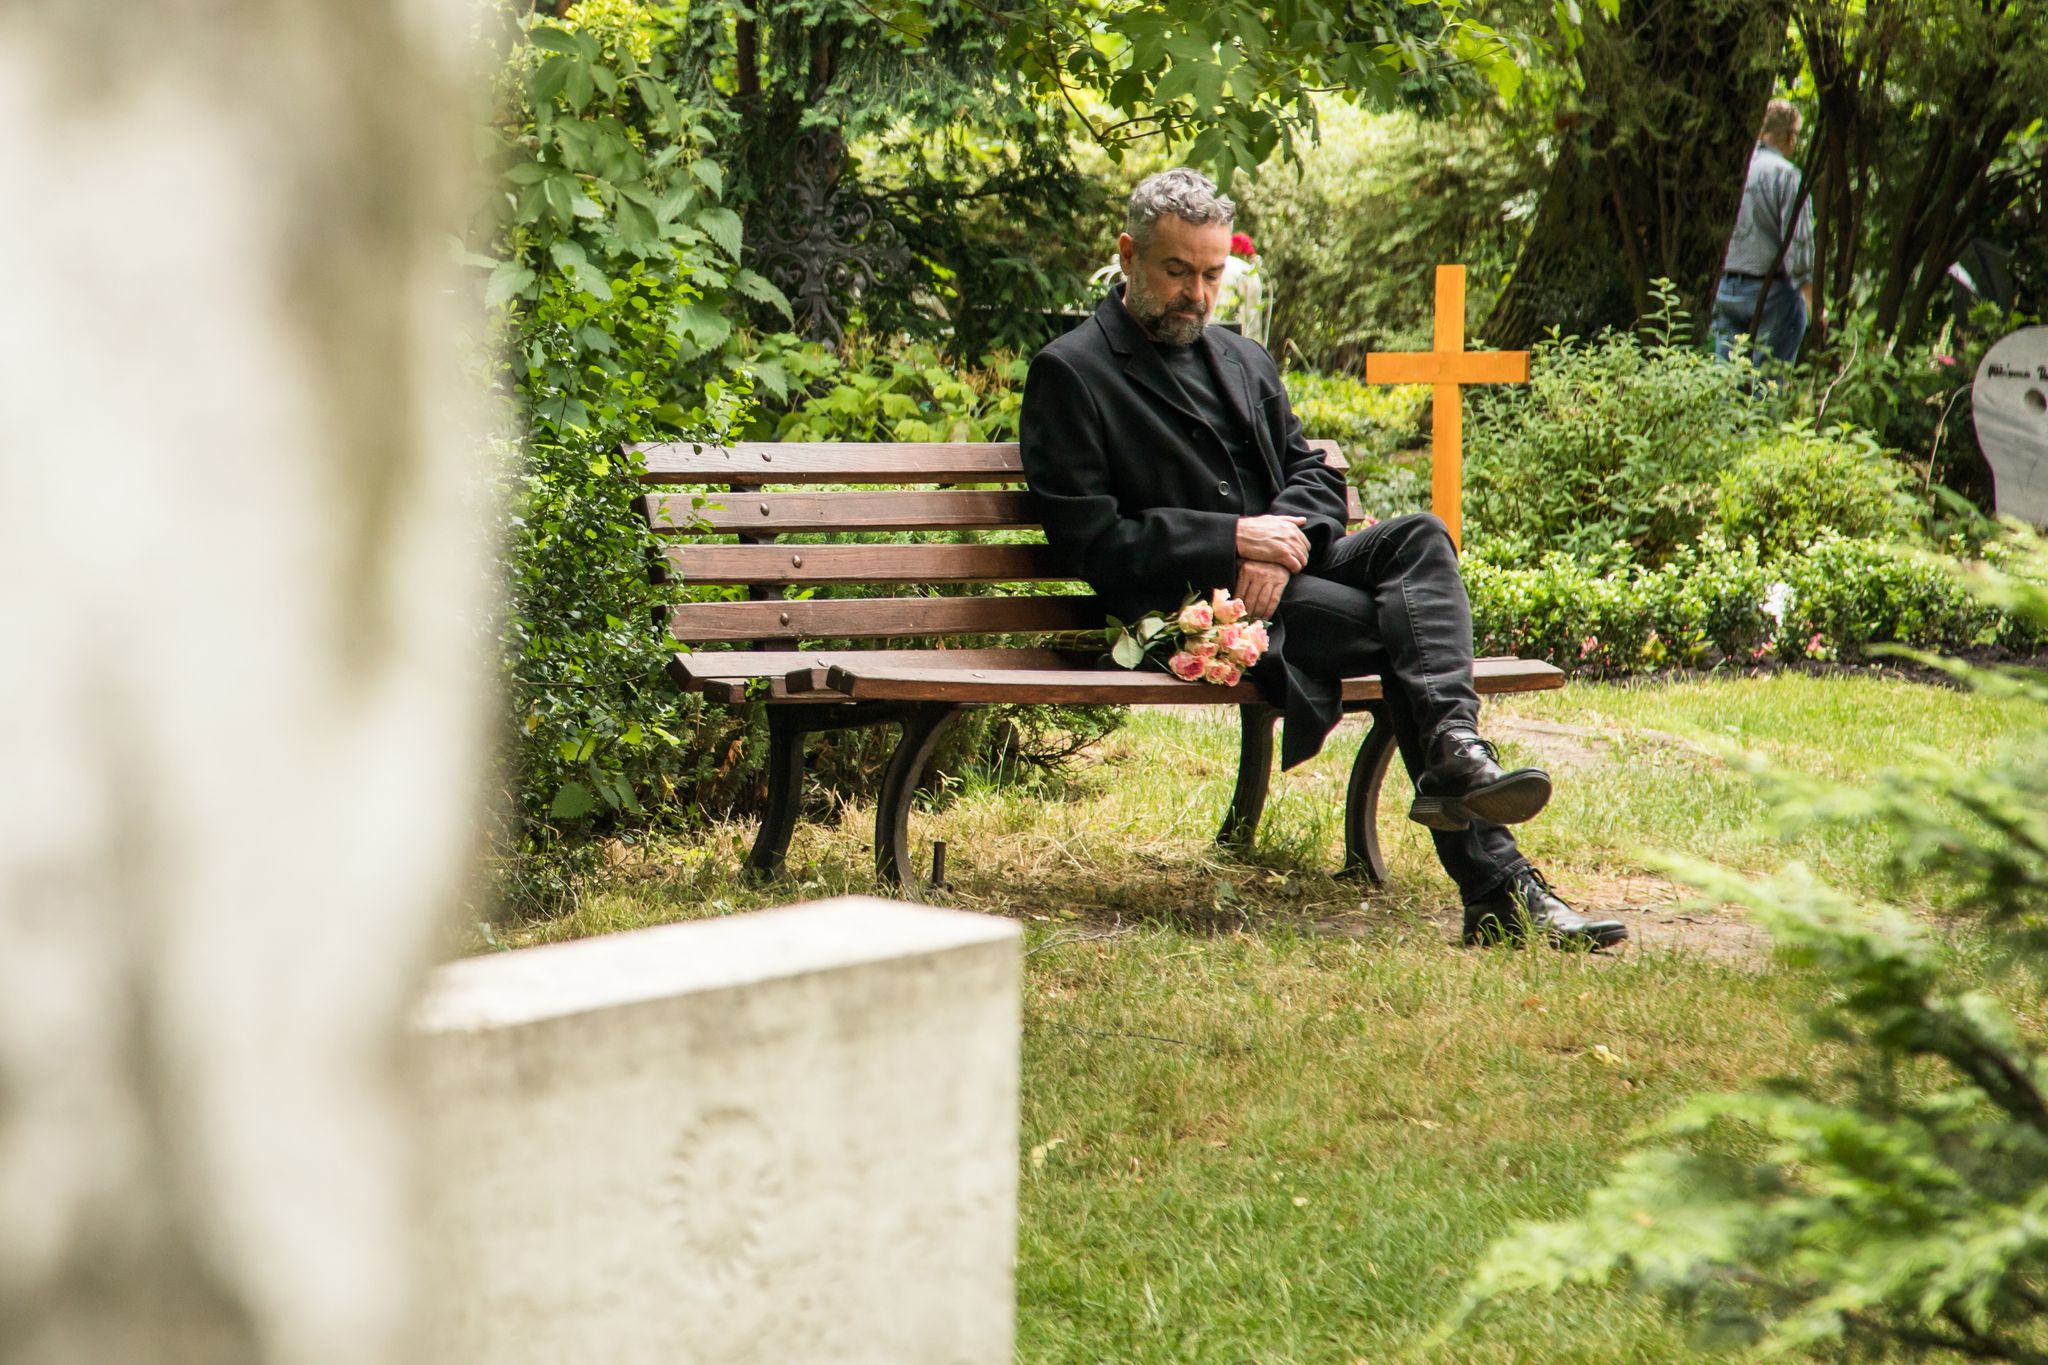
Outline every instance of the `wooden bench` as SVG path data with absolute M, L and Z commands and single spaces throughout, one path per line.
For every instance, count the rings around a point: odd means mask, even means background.
M 723 704 L 765 697 L 770 738 L 768 806 L 746 866 L 757 877 L 780 869 L 799 814 L 807 734 L 891 723 L 901 729 L 881 779 L 874 846 L 878 876 L 899 886 L 915 883 L 908 828 L 910 805 L 942 727 L 965 707 L 1001 703 L 1235 705 L 1241 726 L 1239 770 L 1218 841 L 1250 842 L 1268 796 L 1277 714 L 1248 681 L 1232 687 L 1180 680 L 1160 671 L 1104 667 L 1099 655 L 1027 645 L 945 647 L 966 637 L 1023 639 L 1102 626 L 1096 598 L 1044 589 L 1070 580 L 1044 543 L 975 543 L 972 533 L 1035 528 L 1015 443 L 639 445 L 648 484 L 686 486 L 691 492 L 650 491 L 639 501 L 650 526 L 670 540 L 657 571 L 673 581 L 745 591 L 745 600 L 687 602 L 666 610 L 665 628 L 690 649 L 673 657 L 669 673 L 682 688 Z M 1352 765 L 1344 820 L 1346 868 L 1383 882 L 1387 870 L 1376 827 L 1379 795 L 1394 747 L 1377 676 L 1345 680 L 1343 707 L 1374 716 Z M 1563 675 L 1548 663 L 1485 658 L 1474 669 L 1482 695 L 1560 687 Z M 935 597 L 920 589 L 957 584 L 1032 585 L 1022 594 Z M 885 596 L 785 596 L 790 589 L 885 589 Z M 948 533 L 946 540 L 900 543 L 901 532 Z M 819 533 L 851 538 L 840 544 L 784 540 Z M 1333 442 L 1311 442 L 1336 466 L 1344 463 Z M 844 647 L 814 647 L 817 641 L 855 641 Z

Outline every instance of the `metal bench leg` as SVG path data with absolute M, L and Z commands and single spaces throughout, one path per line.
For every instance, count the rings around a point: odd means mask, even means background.
M 765 881 L 780 873 L 800 811 L 805 764 L 804 744 L 807 731 L 784 708 L 772 707 L 768 710 L 769 750 L 767 765 L 769 787 L 768 801 L 756 839 L 745 865 L 746 876 L 752 881 Z
M 1396 745 L 1391 720 L 1384 705 L 1374 704 L 1366 707 L 1373 721 L 1356 754 L 1349 779 L 1344 822 L 1345 856 L 1343 875 L 1363 874 L 1375 884 L 1384 884 L 1389 870 L 1378 836 L 1377 823 L 1380 794 Z
M 915 704 L 901 720 L 901 735 L 890 756 L 881 781 L 876 818 L 875 851 L 877 875 L 882 882 L 901 887 L 916 887 L 917 877 L 908 832 L 909 811 L 922 774 L 944 726 L 965 707 L 959 704 L 934 702 Z
M 1239 706 L 1241 730 L 1240 759 L 1236 784 L 1224 821 L 1215 840 L 1218 844 L 1248 846 L 1253 843 L 1269 792 L 1273 754 L 1273 731 L 1280 712 L 1276 708 L 1260 703 Z

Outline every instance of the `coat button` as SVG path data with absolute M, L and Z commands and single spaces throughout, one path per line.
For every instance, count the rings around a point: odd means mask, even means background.
M 1218 494 L 1229 495 L 1230 491 L 1230 484 L 1226 481 L 1220 481 L 1218 485 Z

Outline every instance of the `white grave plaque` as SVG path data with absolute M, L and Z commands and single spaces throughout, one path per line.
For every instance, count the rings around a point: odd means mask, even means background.
M 1980 446 L 1994 475 L 1995 510 L 2038 526 L 2048 526 L 2048 325 L 2018 329 L 1989 348 L 1977 370 L 1973 393 L 1974 419 Z
M 491 1365 L 1007 1365 L 1012 1358 L 1019 1059 L 1019 929 L 1005 920 L 859 897 L 680 925 L 466 960 L 439 969 L 418 1017 L 436 1148 L 429 1193 L 440 1277 L 432 1360 Z

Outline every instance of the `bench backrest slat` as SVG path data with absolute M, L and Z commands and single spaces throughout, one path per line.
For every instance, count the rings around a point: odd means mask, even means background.
M 674 575 L 684 580 L 725 585 L 890 583 L 965 583 L 1071 581 L 1072 574 L 1046 545 L 942 544 L 795 544 L 773 545 L 680 545 L 662 552 Z
M 643 500 L 642 513 L 657 533 L 700 534 L 707 522 L 710 533 L 761 536 L 794 533 L 1020 529 L 1037 525 L 1027 493 L 1020 490 L 952 490 L 911 492 L 714 493 L 706 496 L 706 505 L 693 511 L 691 495 L 649 494 Z
M 1100 627 L 1103 608 L 1094 596 L 990 596 L 839 599 L 680 604 L 668 610 L 669 631 L 680 640 L 713 643 L 841 638 L 870 639 L 936 635 L 990 635 L 1055 632 Z

